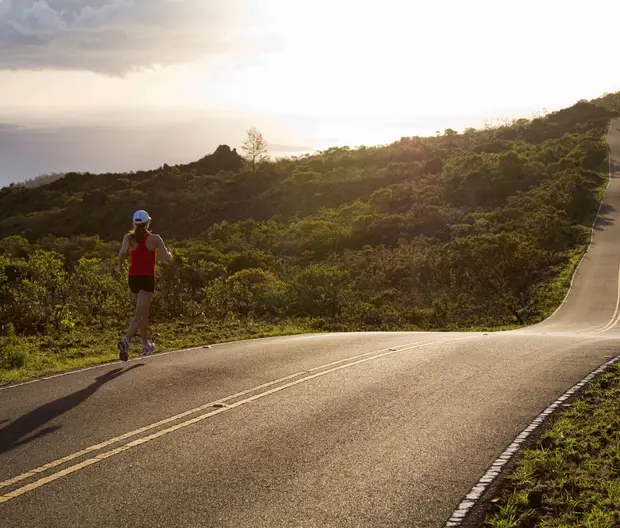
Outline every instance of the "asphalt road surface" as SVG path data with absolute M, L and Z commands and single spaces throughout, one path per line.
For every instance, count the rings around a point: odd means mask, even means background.
M 620 203 L 620 122 L 613 122 L 609 139 L 612 154 L 611 179 L 595 228 L 592 246 L 578 269 L 571 292 L 556 314 L 541 324 L 518 331 L 495 333 L 357 333 L 309 335 L 230 343 L 113 364 L 0 390 L 0 525 L 4 527 L 423 527 L 440 527 L 497 456 L 551 402 L 618 351 L 620 340 L 620 227 L 617 220 Z

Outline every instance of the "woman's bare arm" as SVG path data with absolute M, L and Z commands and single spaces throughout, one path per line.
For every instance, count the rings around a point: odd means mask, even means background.
M 161 236 L 155 234 L 155 240 L 158 251 L 158 258 L 166 262 L 172 262 L 173 258 L 171 253 L 165 245 Z
M 119 251 L 119 271 L 123 272 L 123 264 L 127 256 L 129 248 L 130 242 L 130 235 L 126 234 L 123 239 L 121 247 Z

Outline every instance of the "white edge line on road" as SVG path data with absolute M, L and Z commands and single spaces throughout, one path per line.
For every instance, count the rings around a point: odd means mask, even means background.
M 106 362 L 91 366 L 39 377 L 27 381 L 16 383 L 11 383 L 0 386 L 0 391 L 7 390 L 51 379 L 83 372 L 95 369 L 102 368 L 114 365 L 123 365 L 128 363 L 160 357 L 179 353 L 197 351 L 202 349 L 220 347 L 225 345 L 236 344 L 244 342 L 256 342 L 262 340 L 266 340 L 287 337 L 299 337 L 307 335 L 327 335 L 322 333 L 315 334 L 295 334 L 279 336 L 269 336 L 261 338 L 221 342 L 217 343 L 200 345 L 192 347 L 158 353 L 146 358 L 142 357 L 131 358 L 126 362 L 118 360 Z
M 233 394 L 222 397 L 218 399 L 142 427 L 103 441 L 49 462 L 0 482 L 0 489 L 6 487 L 54 468 L 65 463 L 93 452 L 98 451 L 113 444 L 145 432 L 204 410 L 213 406 L 283 382 L 306 374 L 347 362 L 351 362 L 364 357 L 382 353 L 389 350 L 397 352 L 411 349 L 411 347 L 419 347 L 436 344 L 461 338 L 449 337 L 444 339 L 430 339 L 417 341 L 405 344 L 397 348 L 385 348 L 371 351 L 321 365 L 291 374 Z
M 519 450 L 522 445 L 526 440 L 556 409 L 598 375 L 620 360 L 620 355 L 605 363 L 592 372 L 558 398 L 532 421 L 501 454 L 491 465 L 487 471 L 471 489 L 450 516 L 443 528 L 454 528 L 461 527 L 467 515 L 476 504 L 486 490 L 501 472 L 503 468 Z
M 132 448 L 196 423 L 210 417 L 233 409 L 259 399 L 316 378 L 363 363 L 409 350 L 442 343 L 447 341 L 451 342 L 475 338 L 479 335 L 469 335 L 462 337 L 456 337 L 422 344 L 417 343 L 407 347 L 380 353 L 359 359 L 353 362 L 338 366 L 301 378 L 254 395 L 226 406 L 206 413 L 143 437 L 134 440 L 109 451 L 103 452 L 85 460 L 27 484 L 0 496 L 0 504 L 11 500 L 51 482 Z
M 606 332 L 607 331 L 613 329 L 620 319 L 620 315 L 619 311 L 620 307 L 620 269 L 619 267 L 618 282 L 617 299 L 615 309 L 611 320 L 607 324 L 600 326 L 594 330 L 587 332 L 593 334 Z
M 95 369 L 107 367 L 115 365 L 122 365 L 137 361 L 148 360 L 173 354 L 196 351 L 209 348 L 219 348 L 225 345 L 229 345 L 243 343 L 252 343 L 262 341 L 285 338 L 294 338 L 311 337 L 330 336 L 338 334 L 338 332 L 319 332 L 315 333 L 307 333 L 276 336 L 269 336 L 260 338 L 236 340 L 203 345 L 158 353 L 146 358 L 142 357 L 131 358 L 126 362 L 118 360 L 106 362 L 91 366 L 43 376 L 30 380 L 22 382 L 0 385 L 0 391 L 7 390 L 51 379 L 80 373 Z M 375 333 L 384 333 L 397 334 L 401 333 L 434 334 L 441 334 L 445 332 L 382 332 L 372 332 Z M 363 332 L 347 332 L 347 334 L 354 334 Z
M 103 363 L 87 367 L 40 377 L 27 381 L 0 386 L 0 391 L 7 390 L 47 380 L 51 379 L 79 373 L 99 368 L 108 367 L 114 365 L 122 365 L 136 361 L 145 360 L 177 353 L 195 351 L 206 347 L 207 346 L 216 346 L 214 345 L 202 345 L 200 346 L 159 353 L 156 354 L 147 358 L 141 357 L 131 358 L 126 362 L 118 360 Z M 229 343 L 220 343 L 220 345 L 227 344 Z
M 612 163 L 611 149 L 608 147 L 608 183 L 605 189 L 594 220 L 592 224 L 590 240 L 588 247 L 584 253 L 573 273 L 568 290 L 562 302 L 552 314 L 544 320 L 531 327 L 530 328 L 544 324 L 554 317 L 566 302 L 572 290 L 575 278 L 581 264 L 589 252 L 592 245 L 595 228 L 596 223 L 599 219 L 600 212 L 608 189 L 612 181 L 612 168 L 611 161 Z M 607 143 L 609 146 L 609 138 L 613 124 L 613 118 L 610 122 L 607 134 Z

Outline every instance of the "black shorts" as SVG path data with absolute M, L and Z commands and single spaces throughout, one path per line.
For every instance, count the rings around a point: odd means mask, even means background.
M 128 280 L 130 289 L 133 294 L 138 294 L 140 290 L 152 293 L 155 289 L 155 285 L 156 281 L 154 276 L 146 275 L 130 275 Z

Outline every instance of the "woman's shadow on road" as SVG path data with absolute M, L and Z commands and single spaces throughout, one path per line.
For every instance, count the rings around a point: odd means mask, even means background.
M 104 384 L 134 369 L 145 365 L 140 363 L 125 369 L 118 368 L 95 378 L 95 381 L 85 388 L 53 401 L 45 404 L 22 416 L 0 429 L 0 454 L 53 432 L 61 427 L 59 425 L 45 428 L 30 436 L 27 436 L 43 425 L 79 405 L 92 395 Z M 3 419 L 0 423 L 7 422 Z

